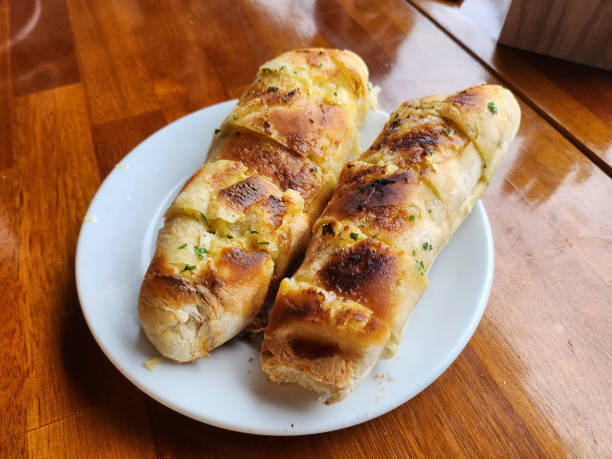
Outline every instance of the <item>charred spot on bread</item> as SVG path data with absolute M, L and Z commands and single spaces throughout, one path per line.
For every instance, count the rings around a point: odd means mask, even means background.
M 282 222 L 284 216 L 286 212 L 286 208 L 282 200 L 274 195 L 270 195 L 264 204 L 264 208 L 267 216 L 270 222 L 274 228 L 278 228 Z
M 156 276 L 170 276 L 175 274 L 175 270 L 172 266 L 167 263 L 165 255 L 156 251 L 152 260 L 149 266 L 145 275 L 145 278 L 148 278 Z
M 225 265 L 231 267 L 233 277 L 240 278 L 245 275 L 259 270 L 270 256 L 265 250 L 258 250 L 249 252 L 237 247 L 227 247 L 222 250 L 219 265 L 221 266 Z
M 289 346 L 294 355 L 299 358 L 312 360 L 331 357 L 341 352 L 338 344 L 334 342 L 329 341 L 319 338 L 294 337 L 289 340 Z
M 360 214 L 387 219 L 399 215 L 401 207 L 409 193 L 412 185 L 417 181 L 416 174 L 411 170 L 399 172 L 387 176 L 377 177 L 378 165 L 371 169 L 372 174 L 367 174 L 368 170 L 360 171 L 356 182 L 349 182 L 341 186 L 337 191 L 335 196 L 330 203 L 325 213 L 327 215 L 333 215 L 339 218 L 351 218 Z
M 277 90 L 273 92 L 267 92 L 263 98 L 267 105 L 282 104 L 286 104 L 290 102 L 296 95 L 300 93 L 300 89 L 296 88 L 289 91 L 283 92 Z
M 275 304 L 269 316 L 268 331 L 272 331 L 277 328 L 290 322 L 297 321 L 303 321 L 314 322 L 325 321 L 329 319 L 329 311 L 325 310 L 322 306 L 325 300 L 324 294 L 320 291 L 314 288 L 308 288 L 298 292 L 287 292 L 279 295 L 276 299 Z
M 251 206 L 263 200 L 267 194 L 269 188 L 263 177 L 257 176 L 252 176 L 223 189 L 219 193 L 219 197 L 227 201 L 230 205 L 243 212 Z
M 227 247 L 222 250 L 219 258 L 214 265 L 210 264 L 209 268 L 203 275 L 203 283 L 214 292 L 226 285 L 249 285 L 253 283 L 259 283 L 266 279 L 270 280 L 271 272 L 267 273 L 271 258 L 270 254 L 263 250 L 247 251 L 237 247 Z M 267 284 L 262 288 L 267 288 Z
M 468 141 L 466 137 L 454 122 L 431 114 L 414 107 L 405 108 L 400 112 L 406 121 L 400 128 L 393 128 L 400 119 L 388 123 L 388 128 L 377 139 L 369 150 L 364 153 L 360 159 L 366 162 L 391 164 L 400 169 L 411 169 L 422 175 L 429 175 L 437 171 L 431 164 L 440 164 L 449 158 L 457 154 Z
M 431 151 L 438 149 L 441 142 L 447 142 L 446 126 L 442 124 L 429 124 L 422 127 L 412 129 L 392 135 L 389 133 L 381 138 L 371 149 L 373 151 L 384 149 L 392 151 L 398 155 L 401 159 L 401 164 L 396 165 L 404 168 L 421 163 L 424 155 Z M 392 124 L 399 120 L 391 122 Z
M 324 235 L 330 235 L 334 236 L 335 235 L 333 227 L 331 223 L 327 223 L 323 225 L 322 224 L 321 234 Z
M 237 160 L 229 162 L 222 170 L 217 170 L 206 179 L 212 188 L 216 188 L 220 186 L 229 179 L 237 174 L 239 174 L 245 170 L 245 166 Z M 180 190 L 179 194 L 185 190 L 195 181 L 200 178 L 203 174 L 207 174 L 209 172 L 205 167 L 201 167 L 198 171 L 189 178 Z
M 304 199 L 307 207 L 321 187 L 320 179 L 317 174 L 311 171 L 315 165 L 312 161 L 280 144 L 273 142 L 254 132 L 245 131 L 243 136 L 237 138 L 232 136 L 225 139 L 220 148 L 219 159 L 225 159 L 240 160 L 248 168 L 267 177 L 283 190 L 292 189 L 300 193 Z
M 380 242 L 366 239 L 348 248 L 339 249 L 332 254 L 327 262 L 317 273 L 318 280 L 323 287 L 360 303 L 375 311 L 379 311 L 384 308 L 386 291 L 389 285 L 393 285 L 398 275 L 398 259 L 388 246 Z
M 260 83 L 253 86 L 247 91 L 246 95 L 248 99 L 253 99 L 258 98 L 268 106 L 280 105 L 289 103 L 295 96 L 299 96 L 301 92 L 300 88 L 295 88 L 288 91 L 284 91 L 277 87 L 269 86 L 263 82 L 258 82 Z
M 369 165 L 366 167 L 362 167 L 355 170 L 349 170 L 353 168 L 347 165 L 346 169 L 342 171 L 340 179 L 341 186 L 347 185 L 352 186 L 357 186 L 366 183 L 370 177 L 379 177 L 385 175 L 387 167 L 383 165 Z
M 324 104 L 312 104 L 293 109 L 289 108 L 282 110 L 272 110 L 269 114 L 269 120 L 281 137 L 285 139 L 289 148 L 304 156 L 324 156 L 324 152 L 318 144 L 321 134 L 325 131 L 333 133 L 342 131 L 346 129 L 348 122 L 346 110 L 339 106 Z M 309 122 L 310 118 L 315 122 Z
M 480 87 L 471 87 L 473 88 L 468 88 L 455 94 L 449 96 L 443 101 L 457 105 L 461 109 L 476 109 L 482 106 L 485 106 L 485 99 L 483 96 L 483 92 Z
M 153 272 L 149 269 L 145 276 L 145 281 L 142 288 L 146 287 L 154 291 L 156 296 L 165 300 L 167 305 L 171 307 L 180 308 L 182 304 L 188 304 L 192 303 L 203 304 L 209 304 L 215 300 L 212 297 L 212 293 L 217 286 L 210 278 L 210 274 L 209 270 L 199 274 L 196 279 L 188 279 L 182 276 L 175 274 L 161 274 Z

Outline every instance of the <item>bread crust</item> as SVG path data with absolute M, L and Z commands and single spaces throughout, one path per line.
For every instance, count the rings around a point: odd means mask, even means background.
M 367 69 L 362 60 L 352 52 L 317 48 L 288 52 L 264 64 L 259 70 L 256 78 L 216 133 L 208 154 L 208 160 L 187 182 L 165 214 L 164 226 L 159 232 L 156 250 L 141 287 L 138 310 L 144 332 L 162 355 L 179 362 L 191 361 L 205 355 L 243 330 L 261 309 L 269 289 L 277 284 L 292 261 L 304 251 L 308 241 L 312 222 L 318 217 L 335 186 L 341 166 L 358 148 L 358 124 L 362 121 L 368 108 Z
M 341 400 L 368 374 L 379 358 L 388 358 L 395 353 L 410 315 L 427 286 L 427 273 L 438 254 L 484 192 L 500 161 L 518 130 L 521 108 L 508 90 L 496 85 L 480 85 L 449 95 L 435 95 L 404 103 L 392 115 L 373 145 L 355 161 L 349 162 L 342 171 L 338 187 L 320 218 L 314 224 L 313 237 L 301 266 L 290 280 L 284 280 L 272 310 L 261 353 L 262 368 L 275 382 L 293 382 L 323 394 L 329 404 Z M 356 342 L 353 336 L 347 336 L 334 315 L 317 315 L 318 327 L 313 329 L 312 307 L 306 302 L 286 300 L 304 297 L 310 291 L 317 291 L 319 296 L 333 295 L 336 302 L 348 302 L 352 311 L 360 311 L 386 331 L 385 339 L 374 340 L 364 331 Z M 291 344 L 307 331 L 311 349 L 324 342 L 326 349 L 336 349 L 333 354 L 300 355 Z M 289 315 L 292 320 L 278 320 Z

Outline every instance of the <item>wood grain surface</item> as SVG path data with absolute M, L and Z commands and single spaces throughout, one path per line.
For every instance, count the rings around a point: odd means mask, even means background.
M 610 76 L 576 66 L 560 77 L 555 69 L 559 63 L 500 50 L 464 21 L 450 7 L 434 0 L 331 0 L 275 2 L 267 0 L 213 1 L 97 0 L 0 0 L 0 345 L 0 457 L 408 457 L 610 457 L 612 453 L 612 185 L 609 175 L 612 109 Z M 75 287 L 74 260 L 78 232 L 87 207 L 104 177 L 130 149 L 160 127 L 201 107 L 240 95 L 262 62 L 292 47 L 327 46 L 353 49 L 370 67 L 373 82 L 382 86 L 381 108 L 392 111 L 403 100 L 433 92 L 450 92 L 481 81 L 502 82 L 520 95 L 523 118 L 519 134 L 484 198 L 495 242 L 495 275 L 489 303 L 482 322 L 465 350 L 442 376 L 418 396 L 384 416 L 355 427 L 315 436 L 276 438 L 233 433 L 205 425 L 178 414 L 145 396 L 120 374 L 98 348 L 81 314 Z

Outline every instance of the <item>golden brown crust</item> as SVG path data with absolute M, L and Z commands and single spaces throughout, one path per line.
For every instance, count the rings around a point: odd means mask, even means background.
M 411 170 L 407 170 L 388 174 L 385 166 L 367 166 L 362 168 L 355 168 L 346 170 L 341 183 L 328 205 L 322 217 L 322 222 L 327 219 L 350 220 L 359 221 L 363 224 L 367 224 L 372 235 L 385 231 L 391 232 L 400 229 L 409 223 L 407 212 L 401 205 L 408 200 L 418 176 Z
M 259 311 L 269 289 L 276 285 L 291 262 L 304 250 L 308 240 L 311 223 L 320 213 L 337 179 L 341 166 L 355 150 L 358 139 L 356 127 L 363 119 L 368 103 L 366 99 L 367 69 L 358 56 L 336 50 L 314 49 L 286 53 L 262 66 L 254 82 L 222 125 L 210 148 L 209 160 L 189 179 L 166 213 L 164 226 L 159 233 L 156 251 L 141 288 L 139 313 L 145 333 L 163 355 L 178 361 L 189 361 L 204 355 L 241 331 Z
M 346 159 L 345 149 L 349 146 L 352 151 L 356 150 L 358 137 L 355 120 L 362 121 L 367 109 L 367 69 L 361 60 L 353 53 L 321 49 L 306 49 L 284 54 L 262 66 L 254 83 L 241 98 L 230 119 L 225 123 L 264 135 L 295 153 L 309 158 L 325 173 L 332 173 L 335 177 L 342 166 L 335 159 L 340 154 Z
M 332 402 L 351 391 L 361 375 L 376 362 L 383 346 L 389 336 L 389 329 L 366 308 L 345 298 L 341 298 L 307 283 L 297 283 L 291 279 L 284 279 L 279 290 L 274 308 L 271 313 L 264 343 L 261 352 L 262 367 L 274 382 L 297 382 L 316 391 L 336 392 L 327 401 Z
M 270 192 L 275 192 L 274 188 L 267 186 L 269 182 L 260 176 L 251 176 L 246 179 L 229 186 L 220 190 L 218 194 L 218 199 L 226 201 L 237 210 L 244 212 L 252 205 L 261 201 L 270 196 Z
M 316 201 L 324 184 L 324 177 L 314 162 L 282 145 L 271 141 L 265 136 L 246 130 L 236 129 L 223 136 L 218 140 L 215 159 L 239 160 L 255 173 L 267 176 L 282 190 L 291 189 L 298 191 L 304 199 L 305 210 L 309 211 L 312 206 L 313 201 Z
M 363 344 L 369 341 L 376 343 L 387 338 L 387 327 L 368 309 L 343 297 L 339 297 L 329 293 L 319 287 L 306 283 L 289 282 L 286 278 L 281 284 L 275 305 L 270 314 L 267 333 L 272 334 L 277 331 L 282 330 L 289 324 L 300 324 L 300 329 L 289 339 L 294 340 L 299 336 L 305 336 L 309 333 L 307 329 L 328 328 L 330 323 L 341 329 L 346 336 L 351 336 Z
M 314 226 L 314 235 L 303 262 L 292 279 L 284 280 L 271 313 L 275 319 L 266 331 L 262 351 L 262 367 L 274 381 L 295 382 L 309 389 L 330 394 L 328 402 L 340 401 L 369 372 L 378 358 L 391 356 L 398 346 L 405 324 L 427 285 L 427 273 L 436 256 L 485 190 L 491 176 L 514 136 L 520 119 L 518 104 L 509 91 L 496 86 L 477 86 L 449 96 L 430 96 L 403 104 L 392 115 L 373 145 L 357 160 L 347 164 L 341 174 L 339 186 L 325 210 Z M 333 295 L 336 303 L 350 302 L 352 310 L 364 315 L 388 332 L 384 342 L 364 333 L 356 344 L 342 325 L 345 311 L 331 313 L 332 308 L 319 306 L 326 295 Z

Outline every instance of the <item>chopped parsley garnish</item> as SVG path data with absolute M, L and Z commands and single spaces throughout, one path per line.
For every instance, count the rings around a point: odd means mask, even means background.
M 207 219 L 203 212 L 200 212 L 200 217 L 207 225 L 208 223 Z
M 415 256 L 416 256 L 416 251 L 414 248 L 412 251 L 412 255 Z
M 285 70 L 288 68 L 284 65 L 283 65 L 278 69 L 273 69 L 266 67 L 262 67 L 260 72 L 270 74 L 276 71 L 280 72 Z
M 432 245 L 428 242 L 425 242 L 423 245 L 423 249 L 426 250 L 431 250 L 433 249 Z
M 269 245 L 269 242 L 265 241 L 261 241 L 257 243 L 260 245 Z
M 367 83 L 367 88 L 370 93 L 372 89 L 372 86 L 370 82 Z
M 238 116 L 235 114 L 233 114 L 232 117 L 234 120 L 238 120 Z
M 434 150 L 430 150 L 426 151 L 426 154 L 430 156 L 432 156 L 434 152 L 432 151 Z
M 489 101 L 487 105 L 489 111 L 494 115 L 498 114 L 498 110 L 495 103 L 493 101 Z
M 333 94 L 335 94 L 333 95 L 337 97 L 338 95 L 337 91 L 334 90 Z
M 352 232 L 350 234 L 350 238 L 354 240 L 355 241 L 357 241 L 359 237 L 360 236 L 356 233 Z
M 425 273 L 425 269 L 423 261 L 417 260 L 416 263 L 418 268 L 421 275 L 424 275 Z
M 380 233 L 377 233 L 372 236 L 374 238 L 378 238 Z
M 190 271 L 195 270 L 197 266 L 193 265 L 186 264 L 184 268 L 181 272 Z
M 446 136 L 450 136 L 451 132 L 452 132 L 451 130 L 447 128 L 445 131 Z
M 227 234 L 226 237 L 228 239 L 233 239 L 233 236 L 229 234 Z
M 187 247 L 187 244 L 185 243 L 178 247 L 178 249 L 183 249 Z
M 317 172 L 318 170 L 319 169 L 315 166 L 311 168 L 310 167 L 310 172 Z
M 203 259 L 204 258 L 204 254 L 208 254 L 208 250 L 204 248 L 198 246 L 194 246 L 194 249 L 196 254 L 199 259 Z
M 251 234 L 259 234 L 258 231 L 254 230 L 250 231 Z
M 415 221 L 416 216 L 414 215 L 410 215 L 409 217 L 409 221 Z
M 214 132 L 216 134 L 217 134 L 222 131 L 218 128 L 216 128 Z
M 487 168 L 487 166 L 486 161 L 483 166 L 483 168 Z

